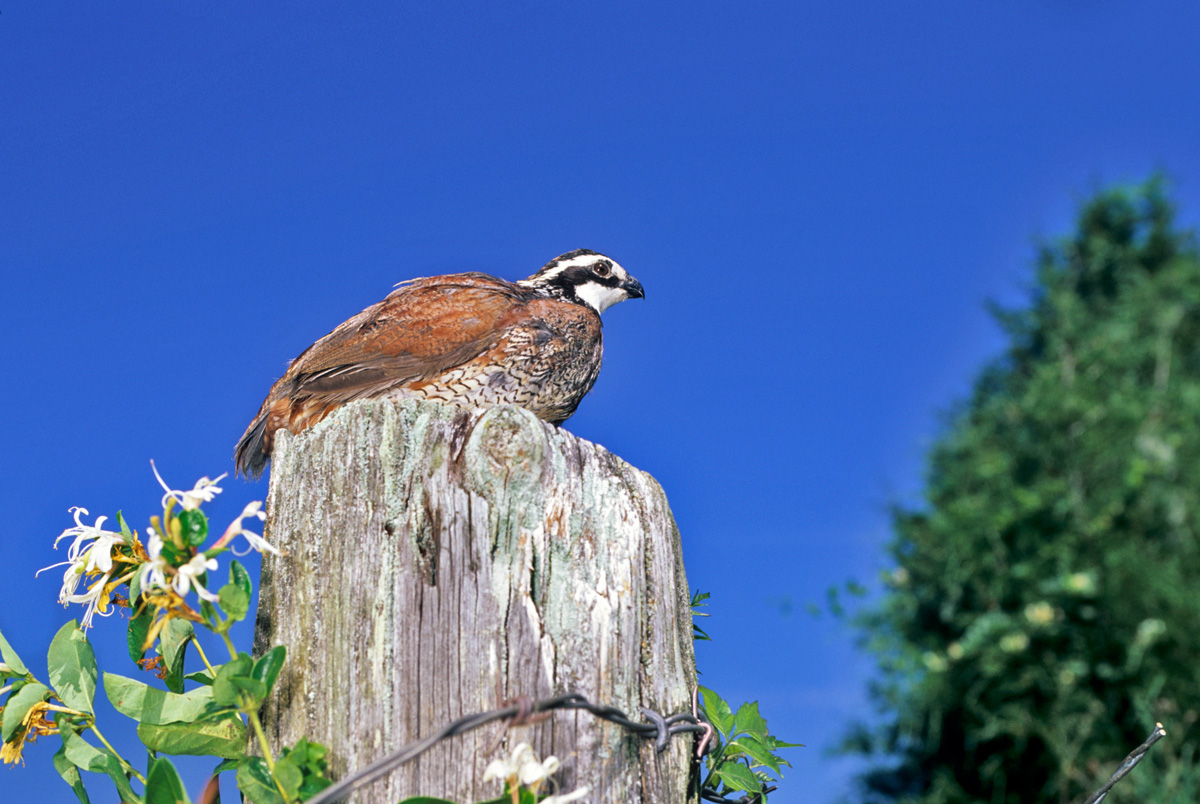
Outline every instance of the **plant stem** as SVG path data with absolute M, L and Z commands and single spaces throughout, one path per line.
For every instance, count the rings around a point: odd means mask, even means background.
M 89 717 L 88 713 L 52 704 L 47 704 L 46 709 L 49 711 L 59 712 L 76 716 Z
M 88 725 L 96 736 L 109 751 L 117 758 L 121 765 L 136 777 L 142 784 L 146 784 L 146 779 L 129 762 L 125 760 L 107 740 L 99 730 L 94 720 Z
M 193 638 L 192 643 L 202 661 L 205 665 L 210 674 L 210 676 L 215 678 L 215 672 L 197 638 Z
M 238 657 L 238 653 L 231 639 L 226 631 L 222 631 L 220 634 L 230 654 L 232 660 L 236 660 Z
M 273 774 L 274 768 L 274 763 L 272 754 L 260 721 L 256 712 L 248 712 L 248 716 L 257 738 L 265 761 L 269 769 Z
M 723 760 L 723 755 L 726 747 L 722 744 L 713 754 L 711 758 L 710 765 L 711 769 L 701 785 L 701 789 L 708 788 L 718 768 Z
M 264 761 L 272 775 L 272 777 L 285 802 L 290 800 L 280 781 L 274 777 L 274 770 L 275 766 L 270 748 L 268 743 L 260 721 L 256 712 L 252 710 L 246 713 L 254 730 L 263 754 Z
M 271 751 L 256 710 L 247 705 L 245 696 L 240 696 L 242 704 L 240 707 L 243 713 L 246 714 L 255 733 L 266 764 L 278 789 L 283 797 L 284 801 L 291 801 L 278 779 L 273 778 L 275 765 Z M 232 641 L 227 632 L 219 632 L 233 660 L 238 659 L 238 653 Z

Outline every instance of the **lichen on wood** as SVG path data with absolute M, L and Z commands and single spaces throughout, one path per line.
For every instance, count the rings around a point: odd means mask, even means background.
M 303 735 L 329 746 L 333 774 L 345 774 L 468 713 L 495 709 L 516 696 L 542 697 L 573 691 L 636 715 L 642 705 L 667 714 L 688 710 L 695 677 L 688 592 L 677 531 L 664 493 L 654 479 L 603 449 L 512 406 L 469 412 L 431 402 L 380 400 L 354 402 L 298 437 L 281 432 L 273 456 L 266 534 L 286 555 L 265 557 L 255 650 L 286 643 L 290 659 L 265 716 L 274 744 L 289 745 Z M 497 724 L 442 743 L 420 759 L 355 797 L 355 801 L 388 804 L 418 793 L 469 802 L 498 795 L 496 782 L 482 783 L 483 769 L 502 749 L 499 740 L 531 742 L 541 756 L 557 755 L 565 765 L 558 777 L 565 791 L 588 784 L 593 802 L 685 802 L 693 739 L 677 736 L 665 752 L 583 712 L 562 712 L 539 724 L 508 730 Z

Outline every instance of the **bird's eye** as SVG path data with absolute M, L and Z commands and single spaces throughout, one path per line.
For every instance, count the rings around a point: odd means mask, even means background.
M 608 277 L 611 273 L 611 267 L 606 263 L 601 262 L 596 264 L 593 268 L 595 274 L 600 277 Z

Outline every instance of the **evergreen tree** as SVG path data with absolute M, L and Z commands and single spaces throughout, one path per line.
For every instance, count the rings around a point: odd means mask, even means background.
M 1089 794 L 1160 720 L 1169 734 L 1107 801 L 1200 801 L 1200 773 L 1194 743 L 1200 735 L 1200 416 L 1200 262 L 1193 234 L 1177 229 L 1160 181 L 1105 192 L 1084 206 L 1074 236 L 1042 248 L 1031 302 L 1025 310 L 996 312 L 1011 342 L 1005 355 L 982 372 L 969 399 L 951 416 L 931 453 L 923 505 L 894 511 L 893 570 L 881 602 L 858 620 L 866 646 L 877 656 L 882 676 L 874 690 L 886 725 L 852 735 L 846 747 L 875 756 L 879 764 L 863 778 L 866 800 L 934 804 L 1075 801 Z

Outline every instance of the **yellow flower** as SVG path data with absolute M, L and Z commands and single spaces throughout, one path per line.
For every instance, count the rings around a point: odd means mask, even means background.
M 6 764 L 12 764 L 22 760 L 22 752 L 26 741 L 35 742 L 38 736 L 58 733 L 57 725 L 51 720 L 46 717 L 48 711 L 53 708 L 51 704 L 43 701 L 33 705 L 26 714 L 18 727 L 10 737 L 0 748 L 0 761 Z
M 143 652 L 147 650 L 153 645 L 159 634 L 169 621 L 176 618 L 196 622 L 203 622 L 203 618 L 196 611 L 186 604 L 180 595 L 170 586 L 163 590 L 148 591 L 143 594 L 144 605 L 152 607 L 156 610 L 156 618 L 150 627 L 142 647 Z

